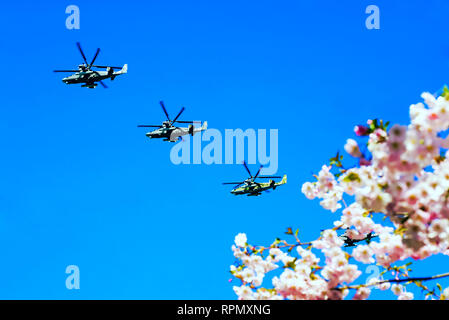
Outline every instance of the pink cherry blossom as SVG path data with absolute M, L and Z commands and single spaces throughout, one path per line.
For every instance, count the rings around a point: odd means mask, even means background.
M 323 208 L 334 213 L 335 222 L 329 228 L 317 233 L 315 240 L 301 242 L 297 233 L 288 232 L 294 243 L 279 239 L 267 247 L 247 245 L 247 234 L 241 233 L 236 236 L 232 249 L 234 256 L 239 262 L 231 267 L 231 274 L 242 282 L 241 286 L 233 286 L 239 299 L 346 299 L 368 299 L 372 290 L 390 290 L 401 300 L 413 299 L 414 295 L 406 289 L 415 281 L 409 276 L 412 271 L 406 261 L 412 260 L 417 263 L 434 255 L 449 255 L 449 150 L 449 137 L 444 138 L 439 134 L 449 128 L 449 101 L 444 97 L 435 97 L 429 93 L 422 93 L 423 103 L 412 104 L 409 109 L 410 121 L 408 125 L 395 124 L 388 128 L 381 120 L 368 120 L 367 126 L 359 125 L 354 128 L 356 135 L 365 139 L 367 154 L 362 155 L 359 142 L 352 139 L 346 140 L 345 149 L 352 157 L 359 158 L 358 165 L 349 168 L 342 165 L 339 157 L 333 159 L 329 165 L 323 165 L 314 180 L 303 184 L 301 191 L 310 200 L 317 199 Z M 364 284 L 360 266 L 373 264 L 386 272 L 381 278 L 373 278 Z M 428 291 L 428 296 L 434 299 L 449 299 L 449 287 L 441 292 Z M 279 272 L 269 284 L 265 275 L 274 270 Z M 437 276 L 447 277 L 449 273 Z

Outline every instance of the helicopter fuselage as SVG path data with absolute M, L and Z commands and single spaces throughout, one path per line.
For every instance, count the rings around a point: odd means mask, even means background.
M 95 72 L 91 71 L 81 71 L 76 73 L 62 79 L 63 82 L 67 84 L 82 83 L 88 83 L 102 80 L 106 79 L 110 77 L 106 71 L 99 71 Z
M 101 81 L 109 78 L 113 81 L 116 76 L 127 73 L 128 65 L 124 64 L 122 68 L 118 67 L 94 65 L 100 51 L 99 47 L 90 63 L 88 62 L 79 42 L 76 42 L 77 46 L 80 53 L 84 61 L 84 63 L 78 65 L 78 69 L 66 70 L 54 70 L 54 72 L 68 72 L 72 73 L 71 75 L 63 78 L 62 81 L 67 84 L 74 84 L 83 83 L 82 87 L 96 88 L 98 81 L 104 88 L 108 87 Z M 92 68 L 105 68 L 107 71 L 102 71 L 92 70 Z M 121 69 L 115 73 L 114 69 Z
M 171 135 L 176 129 L 175 127 L 170 127 L 172 128 L 159 128 L 150 132 L 146 133 L 146 136 L 150 138 L 165 138 L 169 140 Z
M 196 128 L 194 126 L 184 127 L 174 127 L 176 126 L 158 128 L 150 132 L 146 133 L 146 136 L 150 138 L 164 138 L 164 142 L 165 141 L 175 142 L 179 140 L 181 136 L 188 135 L 192 135 L 192 136 L 196 133 L 203 131 L 207 129 L 207 123 L 206 121 L 202 127 Z
M 98 85 L 95 82 L 101 81 L 110 78 L 114 80 L 116 76 L 123 74 L 127 72 L 127 65 L 125 64 L 123 68 L 119 72 L 114 72 L 113 69 L 109 69 L 106 71 L 81 70 L 69 76 L 62 79 L 63 82 L 67 84 L 80 84 L 78 83 L 86 84 L 82 86 L 84 87 L 94 88 Z
M 232 190 L 231 191 L 232 194 L 237 195 L 247 194 L 249 196 L 258 196 L 262 194 L 262 192 L 272 189 L 274 190 L 277 187 L 286 183 L 287 181 L 287 177 L 285 174 L 283 178 L 280 182 L 277 182 L 277 183 L 273 180 L 268 181 L 270 182 L 258 183 L 252 181 L 246 182 L 243 185 Z

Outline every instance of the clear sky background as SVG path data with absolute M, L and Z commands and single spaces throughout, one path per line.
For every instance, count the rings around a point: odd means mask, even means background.
M 368 1 L 269 1 L 265 0 L 223 1 L 22 1 L 4 1 L 0 14 L 1 100 L 0 111 L 0 299 L 234 299 L 228 266 L 234 262 L 230 248 L 237 233 L 247 232 L 250 244 L 269 244 L 289 226 L 299 229 L 302 240 L 313 240 L 337 217 L 301 195 L 301 187 L 351 137 L 354 125 L 376 117 L 407 125 L 409 104 L 418 102 L 422 91 L 436 92 L 449 78 L 449 2 L 441 0 L 417 1 L 384 0 Z M 168 158 L 172 144 L 146 138 L 144 129 L 135 127 L 140 123 L 159 123 L 164 116 L 157 102 L 162 99 L 172 115 L 185 105 L 184 119 L 207 120 L 212 129 L 279 129 L 279 174 L 288 173 L 288 184 L 262 197 L 234 197 L 221 182 L 246 178 L 242 165 L 173 165 Z M 73 68 L 83 61 L 74 43 L 81 42 L 89 61 L 98 46 L 102 49 L 96 63 L 114 65 L 129 64 L 129 73 L 93 90 L 60 82 L 64 74 L 55 74 L 51 70 Z M 438 257 L 414 265 L 414 275 L 421 276 L 447 271 L 449 257 Z M 81 274 L 81 290 L 66 290 L 65 267 L 78 264 Z M 65 8 L 71 4 L 79 5 L 81 13 L 81 30 L 67 30 Z M 367 30 L 365 9 L 371 3 L 380 7 L 381 30 Z M 390 293 L 373 297 L 396 298 Z

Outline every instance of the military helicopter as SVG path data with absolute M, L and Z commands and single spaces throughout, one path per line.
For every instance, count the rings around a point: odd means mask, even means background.
M 85 63 L 78 65 L 78 70 L 54 70 L 54 72 L 76 72 L 69 76 L 62 79 L 63 82 L 67 84 L 74 84 L 79 83 L 83 84 L 82 87 L 95 88 L 98 84 L 95 82 L 99 82 L 104 88 L 108 88 L 107 87 L 102 80 L 109 79 L 114 80 L 116 76 L 127 73 L 128 66 L 126 64 L 122 67 L 103 66 L 97 65 L 93 65 L 101 49 L 98 48 L 91 62 L 92 63 L 88 63 L 85 55 L 83 51 L 79 42 L 76 42 L 77 46 Z M 92 67 L 99 68 L 105 68 L 107 71 L 100 71 L 92 70 Z M 115 73 L 114 69 L 121 69 Z
M 163 102 L 164 101 L 160 101 L 160 104 L 168 120 L 163 121 L 162 125 L 139 125 L 136 127 L 148 127 L 159 128 L 145 134 L 150 138 L 162 138 L 166 141 L 175 142 L 182 139 L 181 136 L 188 135 L 194 135 L 195 133 L 207 130 L 207 121 L 205 121 L 201 127 L 197 128 L 194 127 L 193 123 L 197 123 L 193 121 L 182 121 L 178 120 L 178 119 L 185 109 L 183 106 L 180 111 L 175 118 L 171 120 Z M 189 124 L 189 127 L 178 127 L 173 125 L 176 123 L 180 123 Z
M 348 236 L 349 235 L 345 232 L 346 233 L 340 236 L 343 239 L 345 248 L 346 247 L 351 247 L 356 246 L 356 243 L 364 241 L 368 244 L 371 242 L 372 238 L 378 237 L 378 235 L 377 235 L 372 232 L 369 233 L 364 237 L 360 239 L 354 239 Z
M 270 180 L 269 182 L 264 182 L 260 183 L 255 181 L 257 179 L 274 179 L 281 178 L 280 176 L 259 176 L 260 173 L 263 166 L 262 165 L 253 177 L 245 161 L 243 161 L 243 164 L 250 177 L 245 180 L 241 182 L 226 182 L 222 184 L 225 185 L 231 184 L 236 186 L 231 191 L 232 194 L 237 195 L 247 194 L 247 196 L 257 196 L 261 195 L 263 191 L 267 191 L 271 189 L 275 190 L 279 186 L 287 183 L 287 175 L 283 176 L 281 181 L 276 183 L 274 180 Z

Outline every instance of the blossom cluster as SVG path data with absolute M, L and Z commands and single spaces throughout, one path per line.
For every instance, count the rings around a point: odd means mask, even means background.
M 332 228 L 323 231 L 317 240 L 304 244 L 295 235 L 296 241 L 293 245 L 279 239 L 268 247 L 255 247 L 247 244 L 246 234 L 239 234 L 232 249 L 240 264 L 231 266 L 231 273 L 242 282 L 241 286 L 235 286 L 234 290 L 240 299 L 345 299 L 352 289 L 356 291 L 350 295 L 353 299 L 365 299 L 369 297 L 372 289 L 390 290 L 401 299 L 414 299 L 413 293 L 407 291 L 407 284 L 413 283 L 428 291 L 428 298 L 449 299 L 449 289 L 430 290 L 419 281 L 406 281 L 409 276 L 409 263 L 399 267 L 398 263 L 407 259 L 422 260 L 437 254 L 449 255 L 449 138 L 444 137 L 449 127 L 449 103 L 448 94 L 436 97 L 428 93 L 422 93 L 423 103 L 410 105 L 410 122 L 409 126 L 395 125 L 391 126 L 376 119 L 355 127 L 354 132 L 360 139 L 367 137 L 366 148 L 361 148 L 356 140 L 348 139 L 343 149 L 358 163 L 355 167 L 345 168 L 341 162 L 342 157 L 338 153 L 329 165 L 324 165 L 315 177 L 316 181 L 303 183 L 302 193 L 309 199 L 319 199 L 321 207 L 334 213 L 339 212 Z M 365 283 L 355 283 L 362 273 L 358 268 L 359 264 L 375 264 L 394 275 L 393 279 L 371 279 Z M 269 289 L 263 286 L 265 274 L 279 268 Z

